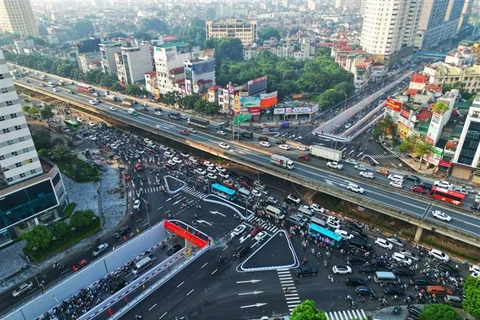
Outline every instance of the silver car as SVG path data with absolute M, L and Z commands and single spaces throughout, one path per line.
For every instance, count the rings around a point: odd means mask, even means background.
M 33 282 L 31 281 L 29 281 L 22 284 L 16 289 L 12 292 L 12 296 L 14 297 L 18 297 L 23 294 L 30 291 L 34 288 Z

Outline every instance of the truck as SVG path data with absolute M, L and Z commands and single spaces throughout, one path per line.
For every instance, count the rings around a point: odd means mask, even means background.
M 137 111 L 133 108 L 128 108 L 127 112 L 131 115 L 137 116 L 138 115 Z
M 117 96 L 113 95 L 107 95 L 105 96 L 107 100 L 115 102 L 118 102 L 119 100 L 119 98 Z
M 128 99 L 124 99 L 121 104 L 125 106 L 131 107 L 132 105 L 133 107 L 133 103 L 132 101 Z
M 253 139 L 253 132 L 251 131 L 241 131 L 240 135 L 241 135 L 242 138 L 249 139 Z
M 211 123 L 207 120 L 199 119 L 190 117 L 188 120 L 188 124 L 196 126 L 202 128 L 208 128 L 210 124 Z
M 276 165 L 287 169 L 292 170 L 294 167 L 294 162 L 290 159 L 287 157 L 280 155 L 276 154 L 272 154 L 271 157 L 271 162 Z
M 342 159 L 343 153 L 341 150 L 337 150 L 323 146 L 313 145 L 310 152 L 313 156 L 332 161 L 339 161 Z
M 91 86 L 85 85 L 78 85 L 77 88 L 78 92 L 87 93 L 93 93 L 94 91 L 94 90 Z

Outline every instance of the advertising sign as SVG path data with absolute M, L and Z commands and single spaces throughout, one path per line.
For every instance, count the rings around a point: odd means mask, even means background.
M 274 115 L 281 115 L 285 114 L 285 108 L 275 108 L 274 111 Z
M 252 80 L 248 81 L 248 94 L 249 96 L 262 92 L 266 91 L 267 87 L 267 76 L 265 76 Z
M 259 105 L 263 108 L 266 108 L 274 106 L 278 103 L 277 91 L 274 92 L 266 94 L 260 94 L 261 104 Z
M 408 119 L 409 119 L 410 111 L 411 110 L 404 109 L 402 108 L 400 112 L 400 114 L 403 118 Z
M 398 134 L 404 139 L 406 139 L 409 131 L 408 127 L 404 124 L 400 122 L 398 122 Z
M 451 167 L 452 163 L 451 165 L 451 162 L 441 160 L 438 164 L 439 166 L 448 167 L 448 168 Z
M 292 113 L 297 114 L 310 114 L 311 112 L 311 107 L 296 107 L 292 109 Z
M 260 97 L 240 97 L 240 105 L 242 108 L 259 107 L 260 107 L 261 103 Z
M 401 102 L 394 100 L 390 98 L 387 98 L 385 103 L 385 107 L 392 110 L 397 112 L 400 111 L 402 104 Z
M 248 113 L 252 114 L 252 115 L 256 116 L 260 115 L 261 111 L 261 108 L 259 107 L 249 107 L 248 109 Z

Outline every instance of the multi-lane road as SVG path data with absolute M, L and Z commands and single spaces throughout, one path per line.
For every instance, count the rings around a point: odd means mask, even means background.
M 426 197 L 420 196 L 388 186 L 388 180 L 384 177 L 378 177 L 374 180 L 363 180 L 359 178 L 358 173 L 350 164 L 341 172 L 328 170 L 323 162 L 315 160 L 309 163 L 304 163 L 296 161 L 294 170 L 285 173 L 292 174 L 305 180 L 318 185 L 320 191 L 325 187 L 342 191 L 349 192 L 346 188 L 349 182 L 355 182 L 366 190 L 363 195 L 353 193 L 351 194 L 415 217 L 425 223 L 446 224 L 433 218 L 430 212 L 436 209 L 443 211 L 452 217 L 452 221 L 447 224 L 462 233 L 476 237 L 480 234 L 480 222 L 478 217 L 469 214 L 437 202 L 433 202 Z M 300 151 L 296 150 L 282 150 L 277 147 L 267 148 L 261 148 L 256 140 L 238 142 L 229 140 L 229 136 L 216 135 L 214 126 L 187 136 L 182 135 L 180 131 L 188 128 L 186 122 L 169 120 L 166 112 L 161 116 L 154 116 L 153 111 L 154 104 L 148 103 L 150 112 L 139 112 L 137 116 L 129 115 L 127 110 L 119 105 L 105 101 L 92 107 L 131 124 L 150 128 L 157 131 L 160 135 L 164 133 L 186 139 L 186 144 L 199 143 L 217 149 L 219 153 L 224 152 L 238 158 L 244 159 L 253 165 L 258 164 L 264 167 L 273 168 L 270 162 L 270 153 L 277 153 L 283 154 L 295 160 Z M 67 92 L 74 87 L 58 87 L 58 92 L 51 92 L 61 98 L 86 104 L 92 99 L 92 95 L 73 94 Z M 40 83 L 44 82 L 31 73 L 29 77 L 30 83 L 26 83 L 24 79 L 15 82 L 25 87 L 30 87 L 45 90 L 53 90 L 47 87 L 41 88 Z M 224 150 L 219 147 L 219 142 L 226 142 L 232 147 L 228 150 Z M 465 207 L 471 203 L 471 198 L 464 202 Z M 116 106 L 116 111 L 109 110 L 111 106 Z M 57 77 L 49 76 L 50 79 L 62 79 Z

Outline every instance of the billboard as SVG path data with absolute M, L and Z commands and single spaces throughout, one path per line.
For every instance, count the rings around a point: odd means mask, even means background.
M 261 103 L 260 97 L 240 97 L 240 105 L 242 108 L 259 107 L 260 107 Z
M 402 108 L 400 112 L 400 114 L 403 118 L 408 119 L 409 119 L 410 114 L 410 110 L 404 109 Z
M 397 112 L 400 111 L 402 104 L 401 102 L 394 100 L 390 98 L 387 98 L 385 103 L 385 107 L 392 110 Z
M 249 113 L 255 116 L 259 116 L 261 113 L 261 108 L 259 107 L 248 107 L 248 113 Z
M 267 76 L 265 76 L 252 80 L 248 81 L 248 94 L 249 96 L 262 92 L 266 91 L 267 87 Z
M 260 94 L 261 104 L 259 105 L 263 108 L 266 108 L 274 106 L 278 103 L 277 91 L 274 92 L 266 94 Z

